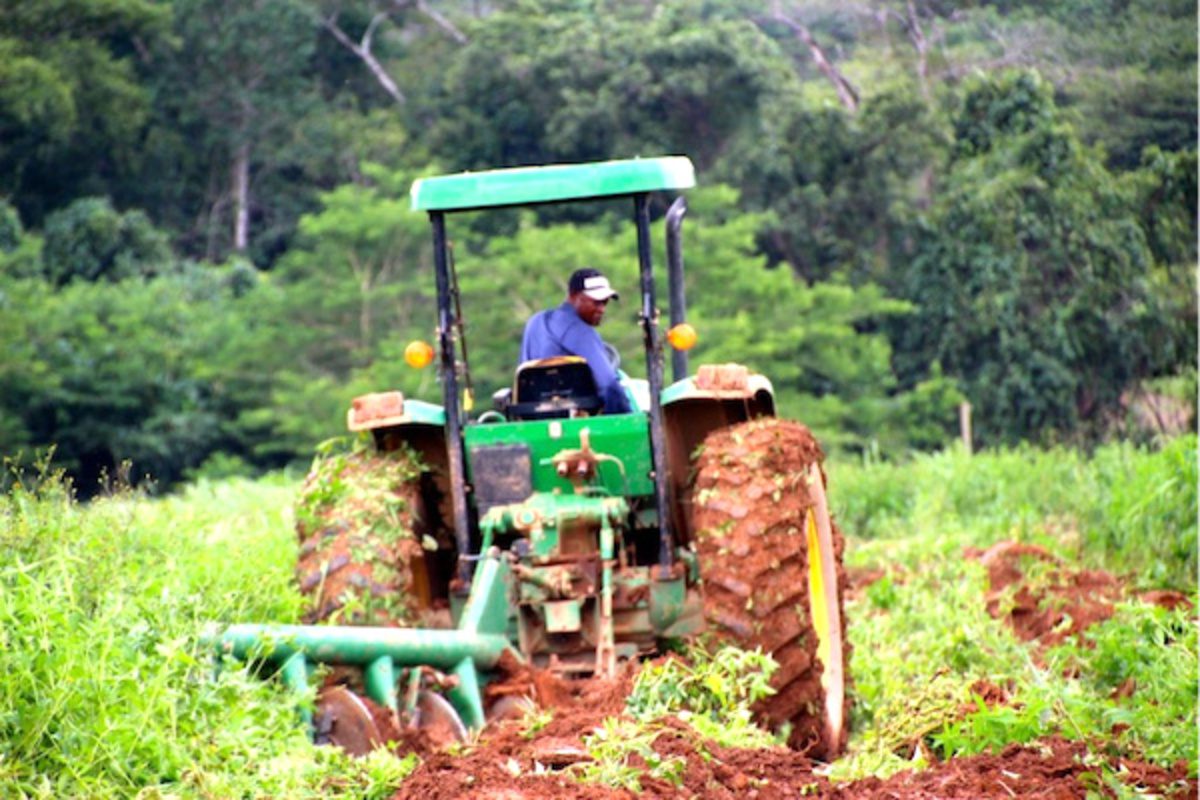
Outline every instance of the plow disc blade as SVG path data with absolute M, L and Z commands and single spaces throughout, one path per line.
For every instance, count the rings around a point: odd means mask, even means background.
M 370 710 L 361 698 L 341 685 L 323 689 L 318 696 L 314 718 L 315 728 L 315 740 L 317 744 L 332 744 L 355 756 L 366 755 L 383 743 L 383 737 Z
M 436 747 L 444 747 L 457 742 L 466 742 L 468 734 L 465 724 L 451 703 L 443 696 L 435 692 L 422 691 L 418 696 L 413 715 L 414 727 L 426 734 Z

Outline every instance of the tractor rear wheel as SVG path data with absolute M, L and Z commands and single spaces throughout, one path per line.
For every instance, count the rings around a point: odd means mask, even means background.
M 319 456 L 303 486 L 296 508 L 297 533 L 301 543 L 296 575 L 301 592 L 310 599 L 304 620 L 309 623 L 335 621 L 341 624 L 393 625 L 406 626 L 421 622 L 431 602 L 425 552 L 417 531 L 422 512 L 419 460 L 407 450 L 376 454 L 358 450 L 349 453 Z
M 830 520 L 825 494 L 821 451 L 808 429 L 796 422 L 762 418 L 711 432 L 696 456 L 691 497 L 692 528 L 703 580 L 706 619 L 719 638 L 747 649 L 760 648 L 780 664 L 770 682 L 776 693 L 756 705 L 758 721 L 773 729 L 790 724 L 789 746 L 816 758 L 831 760 L 843 750 L 848 733 L 845 691 L 848 646 L 844 639 L 842 537 Z

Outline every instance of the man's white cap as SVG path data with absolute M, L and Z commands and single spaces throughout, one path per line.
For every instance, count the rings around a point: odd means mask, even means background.
M 593 300 L 600 302 L 606 301 L 612 298 L 619 298 L 619 294 L 611 286 L 607 278 L 596 269 L 586 268 L 575 271 L 570 278 L 568 290 L 571 295 L 581 292 Z

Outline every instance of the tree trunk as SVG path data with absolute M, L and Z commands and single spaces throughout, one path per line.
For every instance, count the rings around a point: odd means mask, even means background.
M 907 14 L 906 25 L 909 37 L 917 54 L 917 75 L 922 96 L 926 103 L 930 103 L 931 97 L 928 82 L 928 41 L 921 26 L 917 11 L 913 0 L 908 0 L 906 8 Z
M 233 174 L 233 191 L 235 206 L 233 245 L 236 252 L 244 254 L 248 248 L 249 199 L 249 176 L 250 146 L 248 142 L 239 143 L 234 155 Z

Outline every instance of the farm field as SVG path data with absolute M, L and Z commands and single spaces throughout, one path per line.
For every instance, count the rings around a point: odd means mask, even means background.
M 83 506 L 49 471 L 16 480 L 0 504 L 0 797 L 174 798 L 283 797 L 659 797 L 1194 796 L 1197 790 L 1196 438 L 1189 435 L 1151 451 L 1114 443 L 1085 456 L 1073 450 L 1020 448 L 975 455 L 947 452 L 896 463 L 833 462 L 827 466 L 836 521 L 845 533 L 853 724 L 848 753 L 831 765 L 814 763 L 779 746 L 744 713 L 757 685 L 745 668 L 756 659 L 730 651 L 652 662 L 614 682 L 572 686 L 541 680 L 535 708 L 446 753 L 415 739 L 360 760 L 310 743 L 283 691 L 232 666 L 217 671 L 198 638 L 207 623 L 299 621 L 305 601 L 292 583 L 297 547 L 291 512 L 300 476 L 195 483 L 177 495 L 156 500 L 122 490 Z

